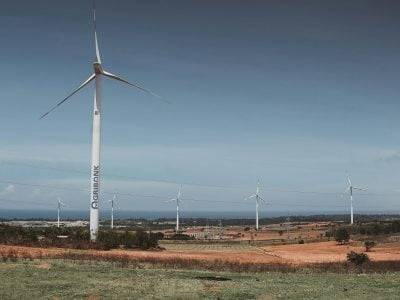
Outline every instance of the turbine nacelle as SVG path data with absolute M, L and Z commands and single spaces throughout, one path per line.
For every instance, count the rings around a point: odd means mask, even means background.
M 96 62 L 93 63 L 94 71 L 95 74 L 98 75 L 104 74 L 104 70 L 101 64 L 101 63 L 96 61 Z

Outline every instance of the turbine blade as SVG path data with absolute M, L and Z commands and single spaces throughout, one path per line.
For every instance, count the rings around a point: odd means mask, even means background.
M 352 185 L 349 174 L 347 177 L 347 179 L 350 187 Z
M 93 74 L 85 81 L 75 90 L 71 93 L 65 98 L 54 106 L 48 111 L 42 115 L 41 115 L 39 119 L 43 119 L 45 117 L 54 110 L 61 105 L 66 101 L 72 96 L 84 87 L 89 83 L 95 78 L 95 74 Z
M 182 185 L 180 185 L 178 190 L 178 194 L 177 199 L 180 199 L 181 195 Z
M 165 102 L 170 103 L 170 102 L 164 99 L 160 96 L 135 83 L 128 82 L 128 81 L 118 76 L 113 74 L 106 71 L 103 71 L 102 75 L 109 77 L 109 78 L 117 80 L 129 85 L 147 93 Z
M 176 198 L 172 198 L 174 199 L 165 200 L 166 203 L 177 201 L 177 199 Z
M 363 191 L 367 191 L 368 189 L 367 188 L 363 188 L 353 187 L 353 189 Z
M 267 203 L 262 197 L 258 196 L 258 197 L 264 204 L 268 204 Z
M 256 194 L 249 196 L 245 198 L 244 199 L 244 200 L 248 200 L 257 196 Z
M 95 44 L 96 56 L 97 62 L 101 64 L 101 60 L 99 48 L 98 43 L 97 33 L 96 28 L 96 11 L 95 0 L 93 0 L 93 28 L 94 32 Z

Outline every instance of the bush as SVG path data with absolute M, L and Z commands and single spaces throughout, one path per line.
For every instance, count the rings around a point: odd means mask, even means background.
M 100 249 L 107 250 L 121 246 L 128 248 L 137 248 L 146 249 L 158 247 L 158 240 L 163 237 L 163 233 L 148 233 L 141 230 L 134 232 L 127 231 L 122 233 L 117 231 L 99 231 L 98 240 L 94 243 L 89 241 L 89 232 L 88 228 L 81 227 L 77 228 L 61 228 L 53 227 L 31 228 L 25 228 L 17 226 L 0 225 L 0 243 L 4 244 L 29 246 L 50 247 L 72 248 L 79 249 Z M 64 236 L 67 238 L 59 238 L 59 236 Z
M 147 249 L 154 248 L 158 247 L 158 240 L 162 235 L 155 233 L 148 233 L 142 230 L 138 230 L 134 233 L 127 231 L 123 233 L 119 233 L 115 231 L 103 231 L 99 232 L 98 241 L 102 248 L 107 250 L 121 246 L 128 248 L 134 248 Z
M 350 238 L 350 234 L 348 232 L 346 228 L 339 228 L 339 229 L 335 231 L 335 239 L 338 243 L 343 244 L 347 243 L 348 242 Z
M 101 244 L 103 249 L 108 250 L 110 249 L 119 247 L 119 244 L 120 246 L 122 241 L 121 236 L 121 234 L 119 234 L 114 231 L 99 231 L 98 238 L 97 242 Z
M 364 264 L 365 263 L 370 261 L 368 255 L 364 253 L 357 253 L 353 251 L 352 251 L 347 254 L 347 261 L 357 266 L 360 266 Z
M 174 240 L 192 240 L 195 238 L 185 234 L 176 234 L 170 237 L 172 238 L 169 239 Z
M 369 252 L 372 248 L 376 246 L 376 242 L 371 240 L 368 240 L 364 242 L 364 247 L 365 245 L 366 252 Z
M 304 240 L 302 239 L 301 238 L 298 242 L 298 244 L 304 244 Z

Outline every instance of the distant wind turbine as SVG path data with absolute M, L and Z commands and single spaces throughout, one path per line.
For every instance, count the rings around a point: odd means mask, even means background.
M 353 194 L 354 190 L 366 191 L 368 189 L 366 188 L 361 188 L 353 186 L 349 174 L 347 178 L 348 182 L 348 186 L 344 192 L 344 193 L 349 192 L 350 200 L 350 215 L 351 213 L 350 220 L 351 218 L 350 223 L 351 224 L 355 223 L 354 222 L 353 209 Z
M 114 204 L 116 199 L 116 195 L 114 194 L 112 199 L 108 201 L 111 203 L 111 229 L 115 228 L 114 227 Z
M 62 202 L 60 197 L 58 197 L 57 200 L 57 226 L 59 229 L 60 225 L 60 214 L 61 208 L 67 206 Z
M 95 1 L 93 0 L 93 25 L 95 48 L 95 58 L 93 65 L 94 73 L 87 79 L 75 90 L 45 113 L 39 118 L 42 119 L 65 102 L 72 96 L 91 82 L 95 82 L 94 104 L 93 113 L 92 144 L 90 179 L 90 239 L 94 242 L 97 238 L 99 227 L 99 211 L 100 189 L 100 156 L 101 134 L 101 83 L 104 76 L 121 82 L 136 88 L 149 94 L 158 97 L 157 95 L 137 84 L 129 82 L 126 80 L 103 69 L 98 43 L 96 28 L 96 18 Z
M 167 202 L 176 202 L 176 227 L 175 229 L 177 234 L 179 231 L 179 205 L 181 201 L 181 192 L 182 186 L 179 186 L 177 197 L 166 201 Z
M 262 204 L 266 204 L 266 202 L 264 199 L 260 197 L 260 185 L 258 180 L 257 186 L 256 193 L 250 196 L 245 198 L 245 200 L 248 200 L 252 198 L 255 198 L 256 210 L 256 230 L 260 229 L 259 228 L 259 206 Z

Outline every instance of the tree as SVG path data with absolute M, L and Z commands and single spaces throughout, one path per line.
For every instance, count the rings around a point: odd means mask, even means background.
M 343 245 L 344 244 L 348 242 L 350 238 L 350 235 L 346 228 L 339 228 L 335 233 L 335 240 L 339 243 Z
M 364 242 L 364 247 L 365 245 L 366 252 L 370 252 L 371 249 L 376 246 L 376 242 L 371 240 L 368 240 Z

